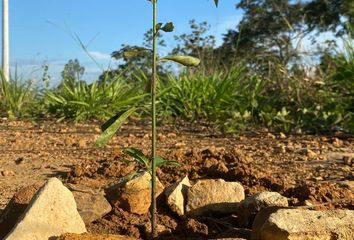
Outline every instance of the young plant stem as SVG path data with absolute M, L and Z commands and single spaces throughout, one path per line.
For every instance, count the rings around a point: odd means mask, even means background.
M 157 236 L 156 225 L 156 162 L 155 164 L 156 156 L 156 115 L 156 91 L 157 69 L 157 30 L 156 26 L 157 22 L 157 12 L 156 14 L 157 9 L 156 4 L 157 6 L 157 0 L 152 0 L 153 8 L 153 45 L 152 68 L 151 91 L 151 103 L 152 131 L 151 154 L 151 195 L 151 235 L 153 240 Z

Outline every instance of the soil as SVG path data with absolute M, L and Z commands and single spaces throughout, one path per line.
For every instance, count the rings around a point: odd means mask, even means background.
M 270 133 L 265 130 L 251 131 L 237 135 L 216 133 L 213 129 L 200 125 L 196 127 L 183 127 L 167 126 L 159 127 L 158 155 L 168 159 L 178 160 L 182 165 L 178 168 L 164 167 L 158 170 L 158 178 L 166 186 L 188 175 L 192 182 L 201 179 L 221 178 L 230 181 L 239 181 L 244 185 L 247 196 L 260 191 L 276 191 L 289 198 L 290 205 L 316 209 L 335 209 L 342 208 L 354 210 L 354 137 L 342 134 L 322 135 L 286 135 L 279 133 Z M 13 194 L 20 188 L 54 176 L 59 177 L 63 182 L 80 184 L 97 189 L 104 189 L 140 167 L 120 161 L 126 157 L 122 154 L 122 149 L 129 146 L 141 149 L 148 155 L 151 139 L 148 124 L 141 123 L 125 125 L 105 148 L 96 148 L 94 143 L 100 132 L 99 123 L 76 124 L 70 123 L 9 121 L 0 120 L 0 209 L 4 209 Z M 183 219 L 172 213 L 164 203 L 163 199 L 159 199 L 158 216 L 158 223 L 168 229 L 165 234 L 161 234 L 160 239 L 206 239 L 230 235 L 247 238 L 250 230 L 237 228 L 237 216 L 211 216 L 194 219 Z M 144 227 L 149 220 L 149 215 L 137 215 L 126 212 L 119 208 L 114 208 L 111 213 L 87 226 L 90 233 L 119 234 L 145 239 Z

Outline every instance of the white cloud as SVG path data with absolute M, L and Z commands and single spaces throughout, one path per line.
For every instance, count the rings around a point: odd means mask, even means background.
M 111 58 L 112 57 L 108 54 L 97 51 L 89 51 L 89 54 L 96 60 L 110 60 Z

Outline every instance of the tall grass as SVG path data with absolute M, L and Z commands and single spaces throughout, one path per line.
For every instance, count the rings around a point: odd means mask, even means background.
M 26 117 L 30 117 L 37 102 L 37 95 L 38 91 L 34 86 L 33 82 L 29 80 L 28 81 L 24 81 L 18 76 L 16 71 L 14 78 L 10 78 L 8 82 L 4 76 L 2 71 L 0 71 L 0 107 L 1 115 L 9 118 L 10 119 L 21 118 Z
M 101 81 L 94 81 L 93 83 L 89 84 L 83 81 L 78 81 L 74 79 L 68 80 L 64 79 L 58 87 L 54 89 L 46 89 L 44 96 L 44 104 L 47 106 L 49 113 L 55 114 L 59 119 L 57 120 L 72 119 L 75 121 L 79 121 L 91 119 L 103 119 L 115 115 L 117 111 L 126 110 L 129 106 L 137 104 L 146 96 L 138 89 L 141 89 L 138 84 L 134 84 L 128 83 L 118 76 L 111 79 L 104 79 Z
M 227 71 L 216 71 L 211 74 L 205 74 L 202 71 L 193 73 L 182 73 L 177 77 L 169 74 L 165 81 L 161 81 L 159 88 L 162 90 L 167 88 L 170 90 L 167 91 L 158 98 L 160 112 L 165 116 L 169 116 L 180 117 L 187 120 L 193 121 L 199 119 L 214 121 L 216 120 L 228 118 L 234 110 L 237 96 L 237 90 L 239 87 L 240 83 L 245 76 L 242 68 L 235 67 Z
M 234 66 L 229 69 L 212 67 L 207 71 L 203 68 L 191 71 L 187 70 L 177 76 L 173 74 L 162 74 L 158 82 L 157 111 L 160 115 L 159 119 L 163 118 L 167 120 L 182 119 L 186 121 L 205 121 L 216 124 L 226 131 L 241 129 L 251 126 L 265 126 L 276 130 L 288 132 L 297 129 L 316 131 L 327 131 L 339 126 L 348 131 L 354 132 L 354 44 L 352 31 L 348 36 L 344 45 L 344 49 L 330 57 L 331 67 L 318 69 L 315 75 L 309 76 L 307 71 L 300 66 L 290 69 L 275 63 L 269 64 L 268 74 L 258 74 L 241 64 Z M 148 90 L 150 75 L 138 70 L 134 70 L 125 75 L 107 74 L 101 79 L 90 84 L 72 79 L 64 79 L 59 86 L 51 89 L 47 87 L 39 91 L 31 81 L 23 82 L 17 75 L 7 83 L 1 73 L 0 90 L 0 115 L 12 118 L 32 117 L 42 113 L 54 114 L 59 120 L 68 119 L 79 121 L 90 119 L 105 119 L 136 105 L 149 106 L 147 94 L 143 90 L 145 85 Z M 142 110 L 141 115 L 148 114 Z

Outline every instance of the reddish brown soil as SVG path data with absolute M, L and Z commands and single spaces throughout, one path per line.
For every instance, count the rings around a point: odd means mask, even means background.
M 164 126 L 159 129 L 159 139 L 158 154 L 168 159 L 176 159 L 183 165 L 179 168 L 164 167 L 158 171 L 158 176 L 162 183 L 166 186 L 187 175 L 192 181 L 205 178 L 222 178 L 228 181 L 239 181 L 245 186 L 246 195 L 265 190 L 276 191 L 288 197 L 291 205 L 320 209 L 346 208 L 354 210 L 354 194 L 353 190 L 354 174 L 354 138 L 350 136 L 281 135 L 264 132 L 250 132 L 240 135 L 228 135 L 216 134 L 209 129 L 201 127 L 184 130 Z M 98 124 L 59 124 L 51 122 L 34 123 L 28 122 L 10 122 L 3 120 L 0 124 L 0 209 L 3 209 L 11 197 L 19 188 L 53 176 L 60 177 L 63 181 L 82 184 L 94 188 L 106 188 L 138 167 L 120 162 L 124 157 L 121 152 L 124 147 L 131 146 L 142 149 L 145 153 L 149 153 L 150 137 L 148 133 L 149 127 L 132 125 L 124 126 L 106 148 L 100 150 L 93 145 L 100 131 Z M 180 219 L 165 206 L 163 199 L 159 199 L 158 222 L 171 229 L 172 234 L 161 235 L 161 239 L 188 239 L 204 239 L 227 235 L 247 237 L 250 232 L 246 229 L 237 229 L 237 216 L 210 216 L 197 219 Z M 93 233 L 120 234 L 144 238 L 144 228 L 149 218 L 148 214 L 141 216 L 128 213 L 116 207 L 110 214 L 88 226 L 89 231 Z

